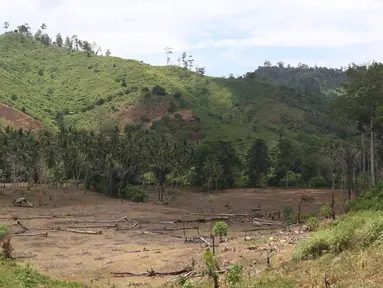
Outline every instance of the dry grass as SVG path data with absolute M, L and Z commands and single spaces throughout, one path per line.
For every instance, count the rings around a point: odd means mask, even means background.
M 169 235 L 183 236 L 182 231 L 172 231 L 165 235 L 143 234 L 144 231 L 162 230 L 166 227 L 182 227 L 182 224 L 165 224 L 160 222 L 180 219 L 184 213 L 186 219 L 202 217 L 191 213 L 206 212 L 209 204 L 205 200 L 206 194 L 188 190 L 177 191 L 175 202 L 168 206 L 134 203 L 108 198 L 96 193 L 90 192 L 84 195 L 82 189 L 70 187 L 62 193 L 60 188 L 57 192 L 57 206 L 53 209 L 53 189 L 46 188 L 41 207 L 37 206 L 39 193 L 34 187 L 30 192 L 21 187 L 13 196 L 7 187 L 0 196 L 1 217 L 29 217 L 45 215 L 78 215 L 63 218 L 19 220 L 33 233 L 49 227 L 84 227 L 85 223 L 73 223 L 69 221 L 94 220 L 115 220 L 127 215 L 129 222 L 119 224 L 126 227 L 134 223 L 140 223 L 134 229 L 119 231 L 113 228 L 78 228 L 78 230 L 102 230 L 102 235 L 90 235 L 48 230 L 48 237 L 13 237 L 12 242 L 16 255 L 31 253 L 36 257 L 20 260 L 34 265 L 38 271 L 55 279 L 76 281 L 93 285 L 106 285 L 115 284 L 119 287 L 129 287 L 130 283 L 141 283 L 157 286 L 167 281 L 172 277 L 154 278 L 141 277 L 123 278 L 113 278 L 110 272 L 125 272 L 141 273 L 152 268 L 157 271 L 164 272 L 177 270 L 191 264 L 193 257 L 196 263 L 196 271 L 204 270 L 203 255 L 205 248 L 202 244 L 184 243 L 183 238 L 176 238 Z M 278 257 L 283 254 L 290 255 L 291 245 L 288 241 L 302 236 L 294 234 L 282 234 L 277 231 L 253 232 L 253 241 L 245 242 L 243 230 L 250 228 L 250 224 L 242 223 L 232 220 L 229 224 L 229 241 L 226 248 L 222 242 L 217 249 L 223 268 L 232 263 L 242 263 L 258 273 L 266 268 L 265 251 L 272 241 L 280 247 Z M 248 213 L 252 207 L 262 206 L 267 211 L 274 211 L 285 205 L 288 198 L 293 203 L 304 192 L 298 190 L 280 191 L 270 189 L 253 191 L 254 190 L 234 190 L 218 193 L 214 205 L 214 212 Z M 314 202 L 303 208 L 316 210 L 331 197 L 329 191 L 313 191 Z M 11 207 L 12 199 L 24 195 L 28 201 L 35 204 L 34 208 Z M 14 219 L 0 221 L 8 225 L 11 233 L 17 232 L 21 229 Z M 208 236 L 209 224 L 200 224 L 200 235 Z M 197 230 L 186 230 L 186 236 L 197 236 Z M 257 250 L 251 251 L 246 247 L 258 245 Z M 227 202 L 231 203 L 230 211 L 224 206 Z M 78 217 L 79 214 L 87 214 L 87 217 Z M 151 197 L 156 196 L 153 191 Z M 251 276 L 256 275 L 250 271 Z M 196 224 L 186 224 L 191 226 Z

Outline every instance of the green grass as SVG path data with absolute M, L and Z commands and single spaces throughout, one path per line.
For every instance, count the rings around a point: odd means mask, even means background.
M 0 224 L 0 242 L 8 233 L 8 229 L 6 225 L 4 225 Z
M 373 188 L 367 191 L 363 194 L 357 199 L 350 201 L 347 206 L 347 210 L 350 211 L 362 211 L 366 210 L 379 211 L 383 211 L 383 182 L 380 182 Z
M 201 119 L 198 128 L 202 136 L 207 139 L 248 140 L 260 137 L 270 140 L 275 140 L 279 124 L 290 130 L 290 135 L 298 141 L 304 140 L 308 134 L 328 135 L 326 115 L 328 107 L 327 100 L 322 97 L 301 95 L 285 87 L 274 86 L 259 80 L 229 79 L 209 77 L 200 77 L 179 67 L 156 67 L 133 60 L 128 60 L 115 57 L 87 56 L 85 53 L 52 46 L 46 47 L 32 38 L 15 33 L 0 34 L 0 87 L 0 101 L 11 102 L 18 109 L 25 107 L 26 113 L 43 122 L 52 129 L 56 128 L 55 117 L 58 111 L 66 112 L 66 121 L 82 128 L 94 128 L 94 123 L 98 116 L 97 103 L 101 99 L 106 102 L 101 105 L 108 114 L 127 108 L 131 104 L 139 102 L 152 107 L 164 100 L 172 100 L 176 102 L 177 110 L 190 109 Z M 146 99 L 142 88 L 152 89 L 156 84 L 165 88 L 168 95 L 160 96 L 154 95 Z M 176 134 L 195 127 L 180 127 L 168 127 L 171 133 Z M 172 97 L 176 91 L 181 93 L 181 100 Z M 121 84 L 124 78 L 126 87 Z
M 23 267 L 15 264 L 14 262 L 5 260 L 0 260 L 0 287 L 9 288 L 78 288 L 86 287 L 79 284 L 66 282 L 56 281 L 51 280 L 47 277 L 42 275 L 35 271 L 32 267 L 27 265 Z
M 339 253 L 349 249 L 364 248 L 368 247 L 377 241 L 383 241 L 383 212 L 364 211 L 351 214 L 340 220 L 334 222 L 327 227 L 312 234 L 309 239 L 306 240 L 299 243 L 293 255 L 293 259 L 298 260 L 304 260 L 318 257 L 327 252 L 335 253 Z

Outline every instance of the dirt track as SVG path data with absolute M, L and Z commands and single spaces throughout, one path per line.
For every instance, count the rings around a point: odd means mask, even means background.
M 13 237 L 12 241 L 16 257 L 28 254 L 34 258 L 21 259 L 21 261 L 31 262 L 40 272 L 58 279 L 72 280 L 96 284 L 117 284 L 121 287 L 129 287 L 129 282 L 142 283 L 144 288 L 148 283 L 156 286 L 165 282 L 172 277 L 147 277 L 115 278 L 110 272 L 126 272 L 141 273 L 152 268 L 156 271 L 164 272 L 177 270 L 190 265 L 194 257 L 197 271 L 203 269 L 202 256 L 206 245 L 199 243 L 184 243 L 182 231 L 164 231 L 163 228 L 181 228 L 182 224 L 162 223 L 182 218 L 187 219 L 202 217 L 191 213 L 207 212 L 209 205 L 206 199 L 206 194 L 188 190 L 179 191 L 174 194 L 176 201 L 168 206 L 149 204 L 139 204 L 107 198 L 99 194 L 90 192 L 86 196 L 79 188 L 69 188 L 63 193 L 57 191 L 57 207 L 53 208 L 52 197 L 52 189 L 47 189 L 43 201 L 45 205 L 40 208 L 26 208 L 10 207 L 11 201 L 26 191 L 22 189 L 13 196 L 7 188 L 0 197 L 0 217 L 29 217 L 47 215 L 77 215 L 62 218 L 19 220 L 24 226 L 31 229 L 25 233 L 48 232 L 48 237 Z M 280 209 L 286 205 L 296 206 L 302 193 L 312 195 L 315 201 L 303 206 L 303 213 L 318 210 L 320 205 L 328 204 L 330 199 L 330 191 L 311 190 L 307 191 L 297 190 L 280 191 L 272 189 L 260 190 L 241 190 L 237 189 L 216 194 L 214 202 L 214 213 L 248 213 L 254 207 L 261 206 L 266 212 Z M 245 236 L 250 234 L 243 231 L 252 227 L 251 223 L 239 223 L 237 219 L 229 219 L 229 241 L 227 245 L 228 251 L 223 251 L 225 246 L 222 242 L 217 249 L 223 266 L 234 262 L 259 263 L 254 271 L 261 270 L 264 265 L 265 252 L 261 249 L 249 252 L 247 246 L 262 243 L 266 245 L 271 234 L 275 239 L 290 237 L 277 231 L 253 232 L 253 242 L 243 242 Z M 129 230 L 119 230 L 114 227 L 92 227 L 97 223 L 73 223 L 77 221 L 115 220 L 127 216 L 128 221 L 118 222 L 119 228 L 127 228 L 137 223 L 135 227 Z M 64 231 L 45 230 L 52 227 L 82 230 L 103 231 L 100 235 L 77 234 Z M 23 230 L 14 219 L 0 220 L 0 222 L 9 225 L 13 233 Z M 209 224 L 201 223 L 198 228 L 201 236 L 208 236 Z M 38 203 L 35 192 L 27 192 L 26 198 L 33 203 Z M 197 230 L 186 230 L 186 236 L 197 236 Z M 194 223 L 187 223 L 186 227 L 197 225 Z M 166 234 L 148 234 L 157 231 Z M 224 206 L 230 202 L 230 209 Z

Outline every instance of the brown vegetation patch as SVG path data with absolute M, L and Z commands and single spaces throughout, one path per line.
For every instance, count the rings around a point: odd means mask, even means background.
M 34 119 L 28 115 L 19 110 L 12 107 L 10 107 L 6 104 L 2 103 L 0 103 L 0 119 L 4 121 L 7 125 L 25 130 L 33 130 L 37 131 L 40 130 L 45 129 L 44 125 L 40 122 Z

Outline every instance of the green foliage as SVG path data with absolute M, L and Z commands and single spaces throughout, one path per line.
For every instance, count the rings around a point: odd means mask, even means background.
M 165 88 L 164 88 L 159 85 L 155 85 L 152 89 L 152 94 L 154 95 L 165 96 L 167 94 Z
M 283 216 L 285 220 L 291 220 L 293 217 L 293 208 L 290 206 L 284 206 L 283 209 Z
M 241 282 L 243 274 L 243 266 L 238 264 L 233 264 L 229 266 L 225 275 L 225 281 L 229 286 L 230 288 L 237 287 L 237 285 Z
M 316 176 L 312 178 L 311 177 L 310 183 L 311 181 L 311 187 L 315 188 L 319 188 L 326 187 L 327 185 L 326 181 L 325 180 L 322 176 Z
M 352 214 L 343 219 L 335 221 L 327 227 L 312 234 L 310 238 L 299 243 L 293 255 L 293 259 L 302 260 L 320 256 L 324 253 L 328 252 L 339 253 L 348 249 L 368 247 L 376 241 L 380 239 L 383 232 L 383 214 L 380 212 L 365 211 Z
M 213 227 L 213 231 L 216 236 L 220 236 L 221 239 L 222 237 L 223 236 L 227 236 L 228 230 L 228 226 L 226 222 L 220 221 L 218 222 L 216 222 Z
M 134 202 L 140 202 L 144 203 L 148 201 L 148 194 L 144 191 L 142 187 L 138 186 L 129 185 L 120 191 L 120 197 Z
M 8 234 L 8 227 L 5 225 L 1 224 L 0 227 L 0 241 L 4 239 Z
M 358 198 L 354 200 L 348 202 L 346 209 L 348 211 L 359 211 L 368 210 L 379 211 L 383 211 L 383 182 L 379 182 L 376 186 L 369 190 L 365 192 Z
M 306 226 L 309 231 L 315 231 L 319 228 L 319 224 L 317 218 L 313 217 L 311 217 L 305 222 Z
M 264 139 L 257 139 L 252 145 L 247 153 L 247 173 L 249 177 L 249 185 L 256 187 L 260 187 L 262 177 L 268 174 L 270 169 L 270 163 L 269 156 L 268 147 Z
M 219 264 L 218 259 L 213 253 L 210 249 L 206 249 L 204 256 L 205 264 L 207 268 L 207 275 L 212 278 L 217 280 L 219 276 L 218 272 L 217 272 L 219 268 Z
M 332 208 L 328 205 L 324 205 L 320 207 L 320 215 L 323 217 L 330 218 L 332 215 Z
M 24 267 L 16 265 L 15 262 L 7 260 L 0 260 L 0 287 L 25 288 L 50 287 L 48 288 L 80 288 L 85 286 L 80 284 L 50 280 L 49 278 L 38 273 L 28 264 Z

